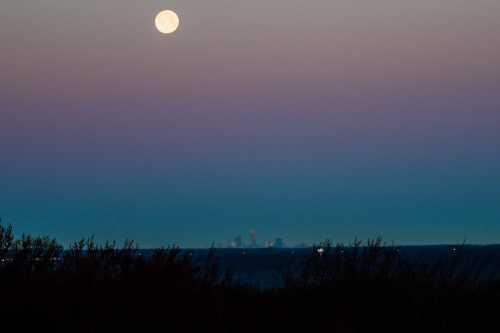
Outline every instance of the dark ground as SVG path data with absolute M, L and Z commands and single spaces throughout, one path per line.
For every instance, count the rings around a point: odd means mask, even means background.
M 75 243 L 70 249 L 63 250 L 55 240 L 26 236 L 14 240 L 11 229 L 0 227 L 0 315 L 1 331 L 76 332 L 268 332 L 308 332 L 315 331 L 344 332 L 461 332 L 494 331 L 498 324 L 498 305 L 500 301 L 500 282 L 494 268 L 498 268 L 498 248 L 456 246 L 433 248 L 400 248 L 385 246 L 377 240 L 354 244 L 350 247 L 322 245 L 324 251 L 320 254 L 317 248 L 302 250 L 247 250 L 215 251 L 181 251 L 175 248 L 141 252 L 129 242 L 119 249 L 113 244 L 97 245 L 90 239 Z M 239 275 L 243 268 L 250 272 L 277 268 L 281 281 L 280 288 L 267 287 L 262 289 L 244 285 Z

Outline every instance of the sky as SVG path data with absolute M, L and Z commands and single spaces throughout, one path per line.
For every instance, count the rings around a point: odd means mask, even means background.
M 242 235 L 248 243 L 248 231 L 255 228 L 259 243 L 281 236 L 291 244 L 317 243 L 327 238 L 341 242 L 379 236 L 399 244 L 462 243 L 500 243 L 500 2 L 496 0 L 252 0 L 173 1 L 165 0 L 8 0 L 0 2 L 0 217 L 20 233 L 47 234 L 66 242 L 94 234 L 98 240 L 133 238 L 143 247 L 177 244 L 187 247 L 204 247 Z M 155 14 L 164 9 L 176 10 L 180 18 L 180 28 L 172 35 L 161 35 L 153 25 Z

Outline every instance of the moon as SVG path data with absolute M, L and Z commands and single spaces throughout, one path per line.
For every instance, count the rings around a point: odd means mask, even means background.
M 159 32 L 166 34 L 170 34 L 174 32 L 178 29 L 180 21 L 178 15 L 174 11 L 170 10 L 163 10 L 156 15 L 155 21 L 155 25 Z

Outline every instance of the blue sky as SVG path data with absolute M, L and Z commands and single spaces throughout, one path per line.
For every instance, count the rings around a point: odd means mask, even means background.
M 197 1 L 105 1 L 19 0 L 0 3 L 2 59 L 0 69 L 0 217 L 21 232 L 53 235 L 65 242 L 94 233 L 99 240 L 134 238 L 143 246 L 177 244 L 202 248 L 256 230 L 260 243 L 281 236 L 293 244 L 318 242 L 326 238 L 340 241 L 379 236 L 403 244 L 446 243 L 450 242 L 493 243 L 500 237 L 500 56 L 500 2 L 494 1 L 457 2 L 453 0 L 405 2 L 391 0 L 369 1 L 238 1 L 220 0 L 201 4 Z M 168 8 L 178 11 L 182 23 L 176 34 L 165 36 L 156 31 L 152 22 L 157 11 Z

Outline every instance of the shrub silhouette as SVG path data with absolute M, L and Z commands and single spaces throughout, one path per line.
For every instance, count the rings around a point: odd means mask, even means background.
M 313 248 L 311 254 L 302 262 L 291 262 L 283 273 L 284 287 L 276 289 L 260 289 L 235 283 L 230 272 L 222 272 L 218 263 L 216 249 L 210 249 L 203 260 L 194 260 L 191 252 L 174 247 L 156 249 L 146 257 L 133 241 L 127 240 L 121 247 L 112 242 L 99 244 L 91 237 L 74 242 L 65 250 L 54 238 L 23 235 L 15 240 L 12 226 L 0 226 L 0 292 L 2 296 L 0 315 L 3 329 L 50 331 L 99 332 L 119 331 L 152 332 L 162 331 L 181 332 L 215 331 L 226 332 L 254 332 L 258 330 L 291 331 L 326 330 L 336 332 L 362 332 L 370 330 L 395 332 L 450 331 L 476 331 L 496 324 L 495 306 L 500 299 L 500 284 L 497 278 L 479 279 L 480 274 L 464 274 L 462 256 L 463 247 L 453 247 L 446 260 L 429 263 L 404 260 L 398 247 L 385 245 L 379 237 L 364 243 L 358 240 L 346 246 L 327 241 Z

